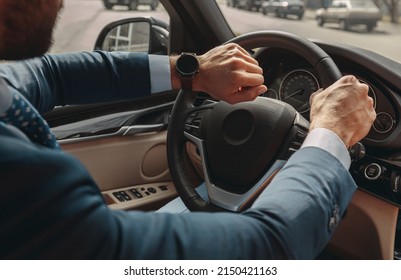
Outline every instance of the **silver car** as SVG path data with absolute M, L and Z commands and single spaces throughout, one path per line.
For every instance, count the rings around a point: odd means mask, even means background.
M 157 7 L 159 3 L 159 1 L 157 0 L 103 0 L 104 5 L 106 9 L 112 9 L 114 5 L 123 5 L 127 6 L 130 10 L 137 10 L 138 5 L 149 5 L 151 9 L 151 10 L 155 10 Z
M 270 13 L 274 13 L 277 17 L 281 17 L 284 18 L 288 16 L 286 15 L 293 15 L 297 17 L 298 19 L 302 19 L 305 11 L 305 6 L 303 1 L 301 0 L 266 0 L 262 5 L 262 12 L 265 16 L 266 15 Z
M 323 24 L 328 23 L 337 23 L 340 25 L 340 29 L 344 30 L 348 30 L 351 26 L 356 25 L 366 25 L 367 32 L 371 32 L 376 26 L 378 21 L 381 19 L 382 15 L 380 9 L 370 0 L 335 0 L 329 7 L 316 10 L 316 19 L 319 26 L 323 26 Z

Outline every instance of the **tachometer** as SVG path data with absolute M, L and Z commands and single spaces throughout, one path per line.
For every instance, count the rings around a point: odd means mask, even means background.
M 279 91 L 279 98 L 283 101 L 293 106 L 298 112 L 302 113 L 306 112 L 310 109 L 309 100 L 311 94 L 319 89 L 319 83 L 316 77 L 310 72 L 301 68 L 296 70 L 292 71 L 285 76 L 281 83 Z

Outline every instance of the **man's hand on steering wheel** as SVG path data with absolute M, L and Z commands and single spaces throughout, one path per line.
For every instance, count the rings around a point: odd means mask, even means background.
M 208 92 L 212 96 L 217 99 L 225 101 L 232 104 L 244 101 L 249 101 L 253 100 L 259 95 L 267 91 L 267 89 L 264 83 L 263 71 L 259 66 L 258 62 L 248 54 L 248 52 L 238 45 L 233 43 L 220 46 L 198 57 L 200 64 L 200 71 L 194 81 L 194 86 L 202 91 Z
M 257 61 L 249 55 L 247 51 L 234 42 L 216 47 L 204 54 L 197 57 L 199 62 L 199 72 L 194 76 L 192 84 L 193 91 L 197 91 L 206 92 L 216 99 L 225 101 L 231 104 L 246 101 L 252 101 L 259 95 L 267 91 L 267 87 L 264 84 L 263 70 L 259 66 Z M 173 89 L 180 89 L 180 82 L 178 78 L 174 76 L 176 71 L 172 70 L 173 80 Z M 175 62 L 178 57 L 171 57 L 171 68 L 175 70 Z

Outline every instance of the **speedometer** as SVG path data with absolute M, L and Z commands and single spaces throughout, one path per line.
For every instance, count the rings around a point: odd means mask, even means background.
M 281 83 L 279 91 L 279 98 L 283 101 L 291 105 L 300 113 L 306 112 L 310 109 L 309 100 L 312 93 L 317 91 L 320 87 L 317 79 L 311 72 L 303 69 L 298 69 L 288 73 L 284 78 Z

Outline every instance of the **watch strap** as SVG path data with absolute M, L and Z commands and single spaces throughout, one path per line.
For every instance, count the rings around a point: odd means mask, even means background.
M 181 88 L 186 91 L 192 91 L 192 84 L 193 76 L 187 77 L 182 76 L 180 77 L 181 83 Z

